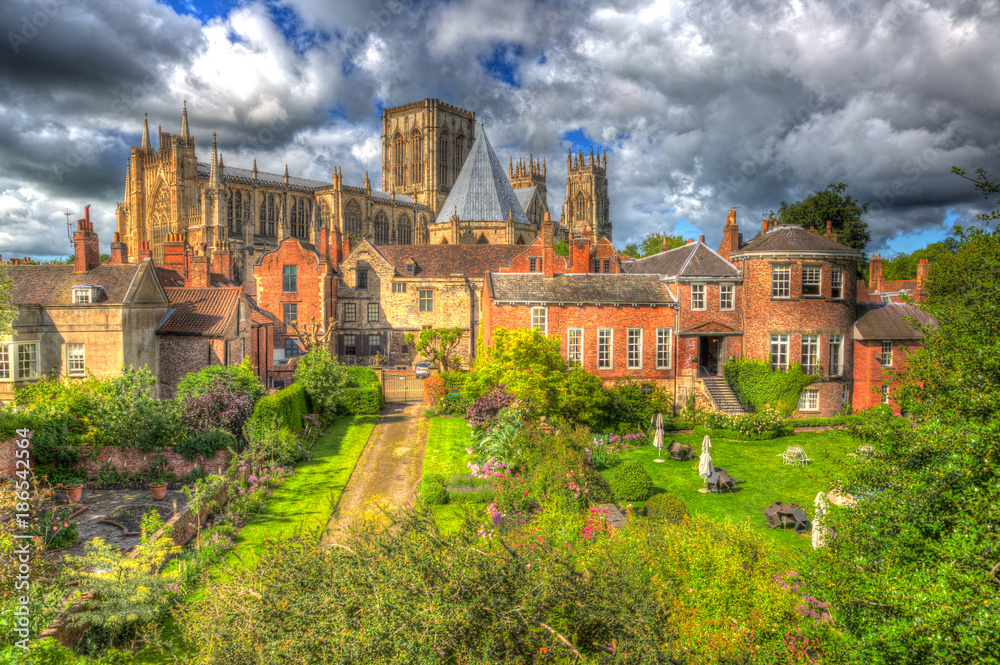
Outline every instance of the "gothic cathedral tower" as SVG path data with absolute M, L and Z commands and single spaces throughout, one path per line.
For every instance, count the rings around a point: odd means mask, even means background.
M 592 146 L 587 160 L 581 150 L 576 157 L 569 151 L 567 161 L 567 174 L 566 197 L 560 221 L 571 237 L 580 235 L 584 228 L 593 228 L 597 238 L 604 237 L 612 241 L 612 227 L 609 216 L 608 184 L 606 174 L 606 150 L 596 158 Z
M 475 113 L 432 99 L 425 100 L 382 110 L 383 133 L 382 190 L 405 195 L 431 208 L 436 216 L 440 211 L 462 167 L 475 137 Z

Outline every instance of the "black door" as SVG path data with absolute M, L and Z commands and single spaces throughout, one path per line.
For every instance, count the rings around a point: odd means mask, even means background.
M 721 375 L 722 364 L 720 360 L 723 352 L 724 338 L 716 337 L 702 336 L 699 342 L 699 374 L 706 374 L 709 376 L 717 376 Z

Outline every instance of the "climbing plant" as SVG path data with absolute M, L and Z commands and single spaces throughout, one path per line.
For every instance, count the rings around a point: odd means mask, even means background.
M 754 410 L 762 409 L 768 404 L 787 416 L 796 408 L 802 390 L 808 385 L 816 381 L 816 377 L 803 373 L 799 364 L 793 363 L 787 371 L 772 369 L 768 360 L 742 359 L 728 361 L 724 367 L 725 378 L 743 405 Z

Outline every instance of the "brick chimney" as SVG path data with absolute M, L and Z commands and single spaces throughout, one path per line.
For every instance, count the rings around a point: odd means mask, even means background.
M 589 239 L 583 236 L 573 237 L 570 241 L 570 256 L 573 273 L 588 273 L 590 270 L 590 257 L 591 243 Z
M 705 236 L 703 235 L 699 235 L 698 240 L 699 243 L 705 243 Z
M 228 242 L 217 242 L 211 254 L 211 271 L 222 275 L 229 279 L 233 279 L 232 268 L 232 253 Z
M 74 273 L 84 273 L 99 265 L 100 259 L 98 235 L 93 231 L 93 226 L 90 220 L 89 211 L 89 204 L 85 208 L 85 218 L 78 220 L 78 229 L 74 234 Z
M 143 241 L 140 245 L 138 256 L 139 261 L 147 259 L 152 259 L 152 251 L 150 247 L 150 243 L 147 241 Z
M 872 294 L 881 292 L 883 279 L 882 274 L 882 260 L 880 256 L 873 253 L 869 265 L 869 290 Z
M 832 226 L 832 221 L 827 219 L 826 224 L 826 231 L 824 235 L 827 239 L 837 242 L 838 240 L 837 234 L 833 231 Z
M 913 295 L 913 299 L 918 302 L 926 301 L 927 293 L 926 285 L 929 277 L 930 265 L 928 259 L 920 259 L 917 268 L 917 287 Z
M 550 212 L 546 212 L 543 219 L 541 230 L 543 245 L 543 271 L 546 277 L 554 277 L 554 272 L 555 255 L 554 246 L 554 226 L 549 213 Z
M 728 260 L 733 252 L 738 251 L 740 247 L 740 239 L 739 228 L 736 222 L 736 209 L 730 209 L 727 218 L 723 234 L 723 239 L 719 247 L 718 252 L 724 258 Z
M 190 273 L 186 280 L 185 286 L 189 288 L 207 288 L 209 285 L 209 257 L 203 254 L 191 257 L 190 266 Z
M 762 233 L 767 233 L 768 229 L 768 227 L 769 219 L 765 219 L 763 220 L 762 229 Z
M 119 232 L 114 232 L 114 240 L 111 244 L 111 257 L 109 263 L 113 265 L 122 265 L 128 263 L 128 252 L 127 243 L 121 242 Z
M 173 270 L 186 278 L 185 245 L 182 234 L 167 234 L 163 244 L 163 268 Z
M 321 261 L 325 261 L 330 258 L 329 243 L 329 230 L 324 226 L 319 229 L 317 241 L 317 247 Z

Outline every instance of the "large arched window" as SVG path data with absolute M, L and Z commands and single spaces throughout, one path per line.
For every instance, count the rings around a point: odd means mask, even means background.
M 461 133 L 456 136 L 456 144 L 454 166 L 454 173 L 457 175 L 460 171 L 463 165 L 465 145 L 465 136 Z
M 259 229 L 258 233 L 261 235 L 266 235 L 267 228 L 266 224 L 267 216 L 267 197 L 262 195 L 259 212 Z
M 231 210 L 232 214 L 229 221 L 229 227 L 231 231 L 238 233 L 241 231 L 240 227 L 243 214 L 243 196 L 241 190 L 236 190 L 233 196 L 233 198 Z
M 362 216 L 361 209 L 356 200 L 352 199 L 345 205 L 345 233 L 350 237 L 356 238 L 360 236 L 362 231 Z
M 388 218 L 383 210 L 379 210 L 374 219 L 374 244 L 379 245 L 385 245 L 390 243 L 390 226 Z
M 411 220 L 407 215 L 403 214 L 397 221 L 397 244 L 412 244 L 413 232 L 413 228 Z
M 449 134 L 446 128 L 441 133 L 438 146 L 438 180 L 439 184 L 448 184 L 450 181 L 448 171 L 448 152 Z
M 393 138 L 394 186 L 402 188 L 405 184 L 405 142 L 401 133 L 397 132 Z
M 421 133 L 415 128 L 410 134 L 410 142 L 411 182 L 419 185 L 423 180 L 423 138 Z
M 276 208 L 273 194 L 268 194 L 267 199 L 267 223 L 267 235 L 271 236 L 275 236 L 275 228 Z
M 233 229 L 234 209 L 234 202 L 235 196 L 233 192 L 229 190 L 228 194 L 227 217 L 227 225 L 229 229 Z
M 320 201 L 320 219 L 322 226 L 326 228 L 330 228 L 331 220 L 331 209 L 329 203 L 325 200 Z
M 586 198 L 582 192 L 578 192 L 574 200 L 574 220 L 579 221 L 586 221 L 587 217 L 587 209 Z

